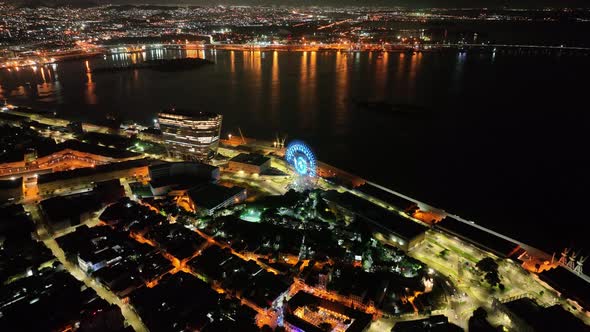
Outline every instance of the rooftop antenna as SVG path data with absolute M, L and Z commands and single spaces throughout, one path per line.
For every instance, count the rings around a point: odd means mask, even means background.
M 238 127 L 239 132 L 242 139 L 243 144 L 246 144 L 246 141 L 240 127 Z
M 576 265 L 573 271 L 580 275 L 583 274 L 583 264 L 587 258 L 589 256 L 580 256 L 577 262 L 576 261 Z
M 567 256 L 570 250 L 571 249 L 565 248 L 564 248 L 561 254 L 561 258 L 559 259 L 558 263 L 564 266 L 566 266 L 568 261 Z
M 577 253 L 573 251 L 569 258 L 569 261 L 567 263 L 567 267 L 568 267 L 573 270 L 575 268 L 575 264 Z

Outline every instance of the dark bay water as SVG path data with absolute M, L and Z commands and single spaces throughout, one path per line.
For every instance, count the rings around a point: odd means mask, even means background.
M 564 246 L 573 246 L 590 253 L 583 231 L 587 223 L 588 189 L 590 184 L 588 148 L 590 141 L 590 119 L 588 106 L 590 57 L 459 54 L 453 53 L 398 54 L 313 52 L 184 52 L 159 50 L 136 54 L 62 63 L 53 67 L 0 72 L 1 97 L 13 102 L 57 111 L 64 116 L 88 120 L 99 120 L 109 113 L 149 124 L 159 110 L 171 106 L 208 110 L 224 114 L 223 133 L 236 133 L 239 126 L 247 137 L 273 138 L 276 133 L 307 141 L 315 150 L 319 159 L 546 249 L 557 250 Z M 95 74 L 87 73 L 87 68 L 127 64 L 147 58 L 188 56 L 206 57 L 217 63 L 192 71 L 170 73 L 146 70 Z M 357 107 L 359 101 L 382 101 L 398 105 L 396 111 Z

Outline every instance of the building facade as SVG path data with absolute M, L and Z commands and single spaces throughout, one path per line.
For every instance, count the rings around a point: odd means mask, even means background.
M 197 112 L 191 113 L 172 109 L 172 110 L 158 114 L 158 120 L 164 143 L 168 151 L 170 157 L 191 161 L 203 161 L 212 159 L 217 153 L 222 122 L 222 116 L 218 114 L 207 112 Z

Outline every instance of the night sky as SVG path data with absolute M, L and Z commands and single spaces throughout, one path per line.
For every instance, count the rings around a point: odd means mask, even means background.
M 536 8 L 549 6 L 556 7 L 590 7 L 590 2 L 587 0 L 212 0 L 105 0 L 9 0 L 8 2 L 32 3 L 71 4 L 91 3 L 100 4 L 116 3 L 119 4 L 186 4 L 203 5 L 226 4 L 273 5 L 305 5 L 309 6 L 338 5 L 392 6 L 399 6 L 419 8 L 432 7 L 455 7 L 470 8 L 477 7 L 500 8 L 504 7 L 513 8 Z

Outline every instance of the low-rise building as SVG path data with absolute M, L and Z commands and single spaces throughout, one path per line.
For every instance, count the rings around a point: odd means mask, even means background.
M 130 151 L 110 148 L 102 146 L 84 143 L 79 141 L 70 140 L 65 142 L 57 144 L 41 144 L 33 149 L 28 149 L 13 151 L 11 159 L 3 161 L 0 165 L 0 177 L 15 176 L 21 174 L 38 174 L 52 172 L 58 172 L 77 168 L 92 167 L 111 163 L 127 161 L 142 158 L 139 154 Z
M 242 202 L 247 198 L 247 193 L 245 188 L 235 186 L 230 188 L 215 184 L 208 183 L 193 188 L 187 191 L 179 200 L 185 203 L 183 206 L 189 207 L 189 210 L 196 212 L 202 212 L 209 215 L 216 211 L 216 210 Z
M 32 275 L 26 275 L 2 286 L 2 292 L 0 292 L 0 306 L 2 314 L 0 316 L 0 325 L 3 331 L 70 331 L 74 330 L 83 331 L 102 331 L 125 332 L 124 322 L 125 320 L 119 308 L 100 298 L 93 289 L 86 286 L 71 275 L 60 264 L 54 267 L 47 267 Z
M 177 176 L 189 176 L 198 178 L 207 179 L 214 181 L 218 180 L 220 175 L 219 170 L 217 167 L 198 162 L 167 162 L 163 163 L 159 163 L 149 166 L 149 175 L 152 180 L 166 177 Z
M 565 331 L 569 331 L 586 332 L 590 331 L 590 327 L 559 305 L 555 305 L 547 308 L 538 305 L 534 300 L 525 297 L 498 305 L 498 309 L 507 315 L 517 331 L 528 332 L 542 332 Z
M 317 297 L 311 294 L 300 291 L 290 299 L 285 307 L 285 322 L 287 326 L 296 331 L 317 332 L 326 331 L 326 327 L 331 326 L 334 330 L 350 332 L 359 332 L 367 330 L 371 321 L 371 315 L 365 313 L 346 306 L 340 303 Z
M 415 320 L 407 321 L 397 322 L 391 330 L 391 332 L 457 332 L 461 332 L 464 330 L 462 328 L 449 322 L 447 317 L 443 315 L 434 315 L 427 318 Z
M 145 236 L 145 238 L 151 241 L 161 250 L 176 262 L 177 266 L 182 262 L 188 260 L 197 253 L 197 250 L 207 241 L 196 233 L 179 224 L 164 224 L 153 227 Z
M 540 279 L 545 282 L 563 296 L 574 301 L 586 311 L 590 311 L 590 283 L 582 278 L 583 277 L 562 266 L 557 267 L 552 269 L 546 270 L 539 274 Z
M 94 183 L 116 179 L 129 178 L 142 179 L 148 177 L 148 166 L 151 160 L 145 159 L 132 160 L 108 164 L 94 167 L 81 168 L 69 171 L 60 172 L 56 173 L 42 174 L 38 176 L 37 183 L 39 195 L 43 195 L 59 193 L 76 190 L 90 189 L 94 187 Z
M 60 196 L 47 199 L 40 203 L 41 210 L 51 231 L 58 231 L 73 226 L 77 226 L 90 220 L 95 212 L 99 210 L 103 206 L 94 191 L 89 193 L 79 194 L 68 196 Z
M 215 182 L 220 178 L 219 168 L 198 162 L 177 162 L 175 163 L 161 163 L 153 165 L 149 167 L 150 183 L 150 188 L 153 196 L 164 196 L 174 191 L 180 190 L 180 194 L 191 188 L 204 183 Z
M 205 282 L 190 274 L 180 271 L 181 272 L 165 276 L 154 288 L 142 287 L 130 295 L 130 302 L 141 317 L 143 322 L 150 331 L 171 331 L 178 330 L 181 326 L 183 330 L 200 331 L 207 325 L 211 323 L 211 313 L 218 307 L 219 295 Z
M 205 276 L 210 280 L 214 280 L 219 283 L 222 288 L 238 294 L 243 298 L 248 300 L 261 308 L 270 308 L 276 305 L 289 289 L 290 281 L 285 276 L 277 275 L 267 271 L 259 265 L 253 260 L 245 260 L 233 254 L 227 249 L 222 249 L 215 245 L 208 247 L 199 255 L 188 261 L 187 266 Z
M 391 211 L 370 202 L 349 192 L 343 193 L 338 193 L 334 191 L 325 193 L 324 198 L 328 204 L 350 218 L 357 218 L 367 223 L 373 230 L 377 234 L 381 234 L 381 239 L 405 251 L 410 250 L 423 241 L 428 227 L 403 216 L 396 212 Z
M 23 196 L 23 181 L 22 177 L 15 178 L 9 178 L 11 179 L 0 180 L 0 204 L 11 201 L 16 201 L 20 200 Z
M 85 250 L 78 253 L 77 258 L 78 264 L 83 271 L 89 274 L 99 270 L 104 267 L 110 264 L 116 263 L 122 259 L 112 248 L 108 247 L 104 247 L 96 251 Z
M 502 258 L 508 258 L 515 257 L 517 253 L 520 253 L 520 245 L 506 239 L 498 236 L 492 233 L 456 219 L 450 216 L 448 216 L 434 226 L 435 228 L 445 233 L 458 237 L 467 242 L 471 243 L 480 248 L 486 251 L 489 251 Z
M 94 190 L 97 195 L 98 199 L 102 202 L 107 203 L 113 203 L 124 197 L 125 197 L 125 191 L 119 179 L 111 179 L 113 180 L 108 180 L 95 183 Z
M 251 153 L 247 154 L 245 153 L 241 153 L 236 156 L 230 159 L 228 165 L 228 170 L 233 172 L 242 171 L 253 174 L 260 174 L 269 169 L 271 164 L 271 159 L 258 154 Z

